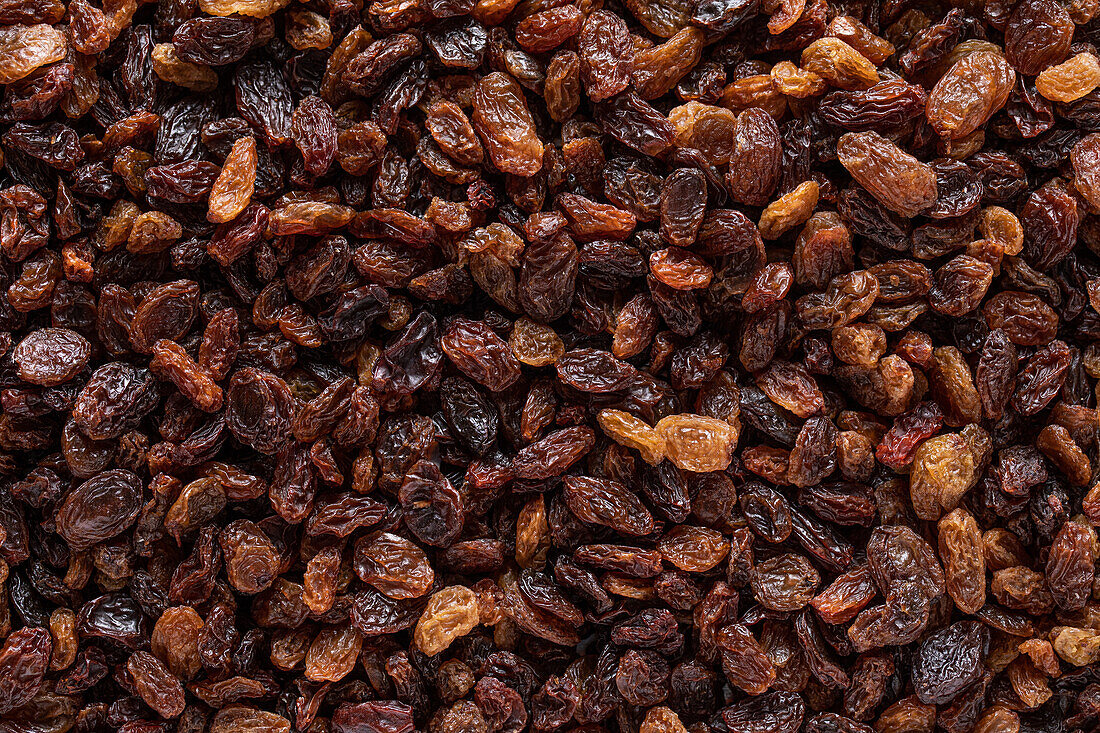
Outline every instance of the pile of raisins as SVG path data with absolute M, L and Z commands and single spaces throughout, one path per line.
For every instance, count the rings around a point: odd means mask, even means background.
M 0 0 L 0 733 L 1088 733 L 1100 727 L 1100 60 L 1099 0 L 102 0 Z

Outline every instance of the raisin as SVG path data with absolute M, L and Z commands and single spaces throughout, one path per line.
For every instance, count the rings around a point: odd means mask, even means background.
M 1026 75 L 1037 74 L 1050 65 L 1063 61 L 1068 54 L 1073 33 L 1073 23 L 1067 11 L 1059 5 L 1048 0 L 1030 0 L 1016 6 L 1008 18 L 1005 30 L 1005 56 L 1017 71 Z
M 173 34 L 172 43 L 179 58 L 187 62 L 207 66 L 218 66 L 230 64 L 239 60 L 246 54 L 255 39 L 256 31 L 254 23 L 249 20 L 219 17 L 201 17 L 188 20 L 179 26 Z
M 145 702 L 162 716 L 168 718 L 173 718 L 182 714 L 186 705 L 183 688 L 179 680 L 151 653 L 144 651 L 136 651 L 128 660 L 126 668 L 138 693 Z
M 961 621 L 930 635 L 923 641 L 918 649 L 913 669 L 913 681 L 917 696 L 923 703 L 942 704 L 951 701 L 965 688 L 978 680 L 982 672 L 982 662 L 987 632 L 978 621 Z
M 485 77 L 475 88 L 473 122 L 482 137 L 491 160 L 501 171 L 522 176 L 531 176 L 542 168 L 543 145 L 539 140 L 534 128 L 534 122 L 519 85 L 501 72 Z
M 235 219 L 249 204 L 253 194 L 256 177 L 257 157 L 255 140 L 250 137 L 242 137 L 234 143 L 210 191 L 207 219 L 214 223 L 226 223 Z
M 754 107 L 745 111 L 738 117 L 734 132 L 735 138 L 733 154 L 730 159 L 728 182 L 732 195 L 740 202 L 752 206 L 763 206 L 768 202 L 778 183 L 781 158 L 783 152 L 779 129 L 772 117 L 759 108 Z
M 954 63 L 935 85 L 928 97 L 927 117 L 929 122 L 939 135 L 950 140 L 957 140 L 966 137 L 983 126 L 1006 102 L 1015 82 L 1016 73 L 999 53 L 988 51 L 978 51 L 964 56 Z
M 440 653 L 452 644 L 454 640 L 467 634 L 477 625 L 479 619 L 477 598 L 473 591 L 463 586 L 449 586 L 435 593 L 429 601 L 417 623 L 414 635 L 414 643 L 423 653 L 432 656 Z
M 934 171 L 926 164 L 909 155 L 875 132 L 845 133 L 837 142 L 837 157 L 857 181 L 888 208 L 905 217 L 911 217 L 931 206 L 937 197 L 937 187 Z
M 939 553 L 944 565 L 946 591 L 958 607 L 966 613 L 976 613 L 984 604 L 986 596 L 986 566 L 981 533 L 975 518 L 964 509 L 956 509 L 940 519 L 938 525 Z
M 16 346 L 12 353 L 12 357 L 18 367 L 20 377 L 26 381 L 37 385 L 49 387 L 60 385 L 72 379 L 87 365 L 91 355 L 91 345 L 83 336 L 69 329 L 59 328 L 43 328 L 33 332 Z
M 816 73 L 834 86 L 842 89 L 855 90 L 865 89 L 872 86 L 879 81 L 879 76 L 874 65 L 854 48 L 839 38 L 833 37 L 825 37 L 816 40 L 804 48 L 801 55 L 801 64 L 804 69 Z
M 6 713 L 31 701 L 41 688 L 49 663 L 52 644 L 50 634 L 46 629 L 38 627 L 26 627 L 9 634 L 0 650 L 0 669 L 4 670 L 5 678 L 10 681 L 0 698 L 0 709 Z

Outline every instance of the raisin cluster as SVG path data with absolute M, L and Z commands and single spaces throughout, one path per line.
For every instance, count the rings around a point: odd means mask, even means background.
M 632 0 L 16 0 L 0 3 L 0 733 L 1086 733 L 1100 726 L 1100 444 L 1100 0 Z

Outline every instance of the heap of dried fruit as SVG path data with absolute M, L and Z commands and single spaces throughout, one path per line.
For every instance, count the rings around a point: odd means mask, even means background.
M 1100 727 L 1100 419 L 1100 1 L 1000 0 L 953 4 L 886 0 L 326 0 L 0 0 L 0 733 L 1068 733 Z

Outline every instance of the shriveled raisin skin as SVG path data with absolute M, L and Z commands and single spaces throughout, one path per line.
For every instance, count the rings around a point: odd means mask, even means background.
M 184 691 L 180 682 L 155 656 L 145 651 L 138 651 L 131 656 L 127 663 L 127 671 L 133 680 L 139 694 L 146 703 L 165 718 L 173 718 L 181 715 L 185 707 Z
M 244 369 L 233 375 L 226 396 L 226 425 L 240 441 L 263 453 L 275 453 L 289 440 L 294 403 L 285 382 L 277 377 L 254 369 Z
M 27 76 L 43 65 L 61 60 L 65 56 L 66 42 L 64 32 L 59 28 L 43 23 L 32 25 L 5 25 L 0 33 L 0 47 L 6 60 L 0 68 L 0 84 L 10 84 Z
M 941 704 L 950 701 L 965 687 L 977 681 L 982 672 L 982 659 L 987 632 L 980 622 L 964 621 L 946 628 L 932 635 L 921 644 L 914 666 L 914 684 L 918 698 L 924 703 Z
M 91 345 L 83 336 L 69 329 L 46 328 L 35 331 L 17 345 L 11 356 L 18 366 L 21 378 L 28 382 L 42 386 L 55 386 L 67 382 L 85 367 L 91 355 Z
M 473 379 L 493 391 L 499 391 L 508 387 L 518 379 L 520 374 L 519 363 L 503 341 L 485 323 L 459 319 L 443 335 L 441 341 L 443 350 L 455 365 Z
M 0 667 L 8 683 L 0 697 L 0 711 L 6 713 L 27 703 L 35 697 L 44 682 L 43 678 L 48 667 L 52 645 L 50 633 L 47 629 L 38 627 L 25 627 L 9 635 L 0 649 Z
M 457 163 L 461 165 L 475 165 L 481 163 L 484 157 L 483 149 L 468 118 L 463 110 L 452 102 L 442 100 L 435 103 L 429 110 L 426 121 L 430 134 L 443 151 Z
M 626 23 L 618 15 L 598 9 L 586 18 L 578 37 L 578 48 L 581 75 L 588 97 L 594 102 L 600 102 L 624 90 L 629 84 L 633 61 L 633 52 Z
M 369 583 L 388 596 L 397 599 L 416 598 L 427 592 L 434 578 L 434 572 L 428 562 L 427 556 L 414 544 L 399 536 L 386 533 L 376 533 L 360 539 L 355 551 L 355 571 L 363 581 Z
M 986 566 L 981 534 L 975 518 L 964 509 L 956 509 L 939 520 L 938 527 L 939 553 L 944 565 L 946 590 L 960 610 L 969 613 L 976 613 L 984 604 L 986 596 Z
M 1091 529 L 1075 521 L 1067 521 L 1062 526 L 1050 549 L 1045 572 L 1056 604 L 1062 609 L 1073 610 L 1081 608 L 1086 601 L 1089 592 L 1086 579 L 1095 562 L 1094 540 L 1095 536 Z
M 111 538 L 124 531 L 136 520 L 141 507 L 142 481 L 130 471 L 116 469 L 101 473 L 85 482 L 68 494 L 57 516 L 57 530 L 73 547 L 85 549 L 97 543 Z
M 234 143 L 217 178 L 210 191 L 207 218 L 210 222 L 222 224 L 232 221 L 248 206 L 253 195 L 256 177 L 257 160 L 256 143 L 252 137 L 243 137 Z
M 735 142 L 728 175 L 728 184 L 735 199 L 744 204 L 752 206 L 762 206 L 768 202 L 778 182 L 782 152 L 782 145 L 779 129 L 773 118 L 761 109 L 753 107 L 739 115 L 735 129 Z
M 672 244 L 681 247 L 690 247 L 695 241 L 705 213 L 707 196 L 706 180 L 702 173 L 694 169 L 686 168 L 677 170 L 666 179 L 661 193 L 660 230 L 663 237 Z
M 930 207 L 937 196 L 937 187 L 934 174 L 928 166 L 900 149 L 877 133 L 871 132 L 845 133 L 838 141 L 837 154 L 840 161 L 857 181 L 888 208 L 905 217 L 911 217 Z
M 483 78 L 475 88 L 473 122 L 486 147 L 487 152 L 494 165 L 503 172 L 521 176 L 530 176 L 538 172 L 542 166 L 543 145 L 539 140 L 534 128 L 534 123 L 520 87 L 514 80 L 502 73 L 496 73 Z
M 80 392 L 73 407 L 73 420 L 83 433 L 93 440 L 107 440 L 121 436 L 124 431 L 136 426 L 157 405 L 156 385 L 150 372 L 122 362 L 110 362 L 96 370 Z
M 990 117 L 1004 106 L 1015 82 L 1016 74 L 1001 54 L 987 51 L 979 51 L 959 59 L 937 83 L 928 97 L 927 108 L 927 117 L 936 132 L 948 139 L 965 138 L 986 123 Z
M 1005 50 L 1007 59 L 1020 74 L 1030 75 L 1037 74 L 1050 65 L 1063 61 L 1068 54 L 1073 34 L 1073 23 L 1067 11 L 1061 5 L 1043 0 L 1032 0 L 1016 5 L 1009 17 L 1005 31 Z
M 565 491 L 564 496 L 566 504 L 575 515 L 587 522 L 604 525 L 628 535 L 645 535 L 652 531 L 654 524 L 653 517 L 636 496 L 626 487 L 616 482 L 581 477 L 565 480 Z
M 199 292 L 199 284 L 188 280 L 180 280 L 158 286 L 141 299 L 133 315 L 129 330 L 130 341 L 135 351 L 145 354 L 149 354 L 159 339 L 178 340 L 189 331 L 197 315 Z
M 334 161 L 337 150 L 337 135 L 336 122 L 332 109 L 326 101 L 314 95 L 302 100 L 292 115 L 290 131 L 295 144 L 302 156 L 304 166 L 309 173 L 316 176 L 325 174 Z
M 920 86 L 897 80 L 884 80 L 865 90 L 852 92 L 832 91 L 823 98 L 818 110 L 822 117 L 832 124 L 845 130 L 855 132 L 872 129 L 879 125 L 889 128 L 898 126 L 911 119 L 919 117 L 923 112 L 928 93 Z
M 414 635 L 414 643 L 425 654 L 433 656 L 443 651 L 457 638 L 466 635 L 478 622 L 477 599 L 471 589 L 461 586 L 451 586 L 438 591 L 430 600 L 417 625 Z

